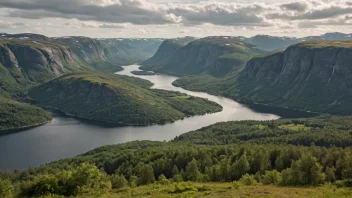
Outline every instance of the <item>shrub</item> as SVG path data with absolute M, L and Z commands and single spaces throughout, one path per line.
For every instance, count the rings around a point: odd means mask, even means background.
M 256 183 L 258 182 L 254 179 L 253 175 L 245 174 L 245 176 L 244 174 L 240 180 L 240 182 L 244 185 L 249 186 L 258 184 Z

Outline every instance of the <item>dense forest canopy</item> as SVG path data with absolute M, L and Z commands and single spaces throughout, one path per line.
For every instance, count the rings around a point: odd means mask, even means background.
M 116 192 L 114 189 L 128 189 L 151 184 L 158 185 L 170 185 L 174 182 L 176 186 L 169 188 L 168 193 L 181 193 L 189 188 L 183 181 L 198 182 L 233 182 L 232 186 L 250 186 L 259 183 L 280 186 L 317 186 L 332 182 L 337 187 L 352 186 L 352 153 L 350 142 L 346 141 L 344 145 L 337 141 L 351 135 L 350 126 L 352 117 L 319 117 L 317 118 L 283 120 L 262 122 L 258 121 L 244 121 L 221 123 L 177 137 L 173 142 L 162 142 L 140 141 L 100 147 L 74 158 L 60 160 L 43 166 L 13 173 L 3 170 L 0 175 L 2 184 L 11 189 L 12 194 L 23 196 L 37 196 L 55 194 L 66 196 L 85 195 L 100 195 L 110 192 Z M 308 145 L 297 142 L 299 136 L 307 132 L 312 137 Z M 251 134 L 256 134 L 252 131 L 257 131 L 263 140 L 257 142 Z M 338 135 L 326 136 L 327 140 L 323 143 L 320 142 L 329 131 Z M 277 136 L 271 137 L 274 132 L 281 132 L 284 141 Z M 246 138 L 236 131 L 243 131 L 249 134 Z M 201 191 L 196 187 L 194 191 Z

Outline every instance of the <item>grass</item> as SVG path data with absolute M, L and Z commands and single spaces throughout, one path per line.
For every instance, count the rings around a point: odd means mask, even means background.
M 302 124 L 295 124 L 291 123 L 293 124 L 282 125 L 278 127 L 281 129 L 285 129 L 295 131 L 310 131 L 311 127 L 308 127 Z
M 347 48 L 351 48 L 352 46 L 352 41 L 334 41 L 320 40 L 318 41 L 306 41 L 298 44 L 295 46 L 301 46 L 313 48 L 319 48 L 334 47 Z
M 269 128 L 267 126 L 259 124 L 255 125 L 253 127 L 261 129 L 264 129 Z
M 258 184 L 253 186 L 244 186 L 234 187 L 232 183 L 208 183 L 186 182 L 176 184 L 174 183 L 167 185 L 160 185 L 156 184 L 152 185 L 138 187 L 133 189 L 125 187 L 125 188 L 114 190 L 103 197 L 119 197 L 123 198 L 132 197 L 145 197 L 162 198 L 166 197 L 185 198 L 205 197 L 214 198 L 222 197 L 241 198 L 247 197 L 264 198 L 336 198 L 346 198 L 352 196 L 352 189 L 344 188 L 337 188 L 331 185 L 327 185 L 318 187 L 282 187 Z M 179 190 L 175 194 L 175 187 Z

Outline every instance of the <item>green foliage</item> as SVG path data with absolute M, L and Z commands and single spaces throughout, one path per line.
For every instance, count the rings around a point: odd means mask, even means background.
M 153 167 L 152 166 L 148 164 L 143 164 L 145 165 L 142 165 L 139 175 L 138 182 L 139 185 L 145 185 L 150 184 L 155 182 L 154 171 Z
M 153 72 L 149 71 L 145 71 L 141 70 L 143 71 L 132 71 L 131 73 L 135 75 L 150 75 L 148 76 L 157 75 Z
M 0 178 L 0 197 L 9 198 L 13 196 L 14 195 L 15 189 L 11 182 L 12 181 L 6 180 L 4 180 Z
M 265 173 L 263 177 L 263 181 L 262 179 L 263 184 L 275 184 L 275 185 L 280 183 L 281 181 L 281 175 L 277 170 L 273 170 L 271 171 L 265 171 Z
M 125 187 L 128 185 L 128 182 L 126 178 L 122 175 L 117 175 L 115 174 L 110 177 L 110 178 L 112 186 L 112 188 L 117 189 Z
M 148 81 L 131 77 L 115 75 L 108 75 L 88 73 L 77 73 L 58 78 L 47 83 L 34 88 L 30 90 L 29 95 L 42 105 L 56 108 L 70 115 L 102 123 L 108 125 L 148 125 L 158 123 L 160 124 L 175 121 L 184 117 L 194 115 L 199 115 L 207 113 L 221 111 L 222 107 L 215 103 L 208 100 L 195 97 L 190 97 L 185 94 L 167 91 L 150 89 L 151 83 Z
M 24 127 L 28 127 L 37 125 L 42 124 L 51 120 L 52 118 L 51 114 L 38 107 L 33 106 L 25 103 L 21 103 L 10 99 L 0 98 L 0 131 L 6 130 L 17 129 Z
M 257 182 L 253 176 L 253 175 L 252 175 L 247 174 L 243 175 L 239 181 L 244 185 L 247 186 L 256 185 L 257 183 Z
M 34 181 L 28 185 L 25 185 L 21 188 L 24 189 L 20 192 L 21 196 L 30 197 L 34 197 L 47 196 L 55 194 L 57 195 L 72 196 L 78 195 L 95 196 L 100 195 L 105 193 L 111 189 L 111 183 L 107 176 L 99 171 L 95 166 L 87 163 L 83 163 L 83 164 L 77 167 L 72 170 L 59 173 L 55 175 L 48 175 L 46 174 L 37 176 Z
M 331 117 L 322 117 L 294 119 L 283 119 L 272 121 L 235 121 L 219 123 L 191 132 L 181 135 L 173 141 L 192 142 L 190 143 L 216 145 L 246 142 L 262 144 L 264 143 L 285 144 L 302 145 L 309 146 L 313 144 L 317 146 L 322 146 L 326 147 L 335 146 L 341 147 L 352 146 L 352 117 L 342 117 L 335 116 Z M 348 163 L 344 166 L 352 165 L 352 160 L 341 162 L 341 165 Z M 293 126 L 298 126 L 302 129 L 293 128 Z M 277 161 L 278 165 L 283 162 Z M 292 126 L 288 128 L 287 126 Z
M 193 181 L 197 181 L 199 177 L 200 173 L 198 169 L 198 167 L 197 160 L 193 159 L 192 161 L 187 164 L 186 169 L 186 173 L 185 171 L 188 180 Z

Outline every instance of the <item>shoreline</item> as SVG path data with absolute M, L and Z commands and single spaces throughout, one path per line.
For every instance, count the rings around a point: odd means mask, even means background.
M 0 136 L 3 135 L 5 135 L 13 133 L 20 132 L 33 128 L 41 126 L 52 122 L 55 118 L 51 118 L 53 119 L 40 123 L 38 123 L 30 125 L 19 127 L 6 129 L 0 130 Z

